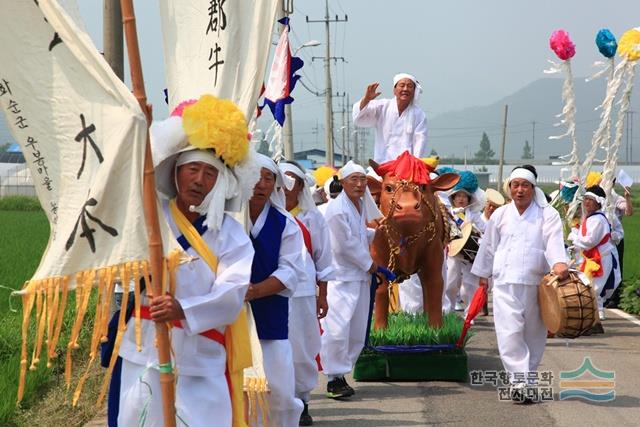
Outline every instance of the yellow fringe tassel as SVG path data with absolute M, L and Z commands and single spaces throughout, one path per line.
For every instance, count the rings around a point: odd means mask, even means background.
M 91 340 L 89 357 L 90 357 L 84 372 L 79 381 L 73 395 L 72 402 L 72 406 L 76 406 L 89 373 L 94 363 L 100 342 L 100 337 L 101 327 L 100 320 L 102 317 L 103 311 L 109 311 L 109 307 L 103 303 L 104 295 L 104 290 L 106 287 L 106 277 L 107 273 L 106 269 L 102 269 L 99 271 L 98 294 L 97 292 L 96 310 Z M 90 289 L 87 289 L 88 293 L 90 293 Z
M 120 274 L 123 290 L 122 302 L 118 322 L 118 327 L 112 355 L 107 371 L 105 375 L 99 396 L 96 403 L 96 406 L 100 407 L 107 392 L 113 370 L 118 357 L 120 345 L 127 326 L 125 321 L 128 302 L 129 290 L 129 279 L 131 267 L 131 263 L 128 263 L 123 266 L 120 266 Z
M 89 361 L 75 388 L 71 404 L 76 405 L 80 397 L 92 366 L 98 356 L 100 343 L 106 341 L 115 285 L 119 278 L 123 287 L 123 297 L 113 354 L 104 378 L 97 404 L 101 405 L 105 397 L 124 333 L 127 327 L 125 320 L 129 296 L 130 280 L 134 280 L 134 303 L 136 342 L 138 351 L 142 350 L 140 310 L 142 297 L 139 278 L 144 277 L 147 287 L 147 296 L 151 295 L 150 277 L 149 273 L 150 267 L 147 260 L 123 263 L 118 265 L 78 272 L 73 276 L 52 277 L 25 282 L 21 294 L 23 307 L 21 355 L 17 402 L 21 402 L 25 394 L 27 370 L 36 370 L 44 351 L 46 352 L 47 368 L 52 367 L 52 359 L 58 358 L 58 346 L 64 323 L 64 317 L 71 288 L 75 277 L 75 315 L 66 347 L 65 372 L 65 381 L 68 390 L 71 386 L 73 359 L 73 351 L 79 348 L 79 341 L 94 286 L 98 289 L 95 305 L 95 315 L 89 350 Z M 166 258 L 163 270 L 163 289 L 175 290 L 175 277 L 181 253 L 177 250 Z M 35 337 L 31 351 L 31 362 L 29 365 L 29 331 L 33 312 L 34 313 Z
M 23 311 L 22 334 L 22 346 L 21 350 L 20 373 L 17 402 L 18 403 L 23 399 L 26 379 L 28 350 L 27 348 L 28 338 L 29 322 L 34 302 L 34 298 L 33 294 L 27 293 L 22 295 Z

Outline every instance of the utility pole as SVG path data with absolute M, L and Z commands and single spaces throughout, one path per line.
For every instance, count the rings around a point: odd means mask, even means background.
M 532 154 L 534 160 L 535 158 L 535 132 L 536 120 L 532 121 Z
M 324 59 L 326 84 L 325 95 L 325 131 L 326 159 L 328 165 L 333 166 L 334 162 L 333 154 L 334 150 L 333 143 L 333 128 L 332 105 L 332 90 L 330 66 L 330 59 L 332 59 L 330 52 L 330 22 L 347 22 L 348 18 L 346 14 L 343 20 L 336 15 L 335 19 L 330 19 L 329 15 L 328 0 L 325 0 L 325 17 L 321 20 L 309 20 L 308 15 L 306 18 L 307 23 L 325 23 L 326 38 L 325 55 Z M 315 61 L 315 57 L 311 59 Z
M 506 139 L 507 122 L 508 112 L 508 104 L 505 104 L 504 111 L 503 133 L 502 136 L 501 152 L 500 156 L 498 174 L 497 189 L 500 193 L 502 189 L 504 158 Z
M 120 0 L 103 0 L 103 56 L 114 72 L 122 81 L 124 78 L 124 55 L 122 14 Z

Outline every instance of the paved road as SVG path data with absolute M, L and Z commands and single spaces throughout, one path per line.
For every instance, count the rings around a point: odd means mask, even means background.
M 608 318 L 604 323 L 606 334 L 570 340 L 549 339 L 540 371 L 551 371 L 556 378 L 553 382 L 554 400 L 534 405 L 516 405 L 509 401 L 499 401 L 497 389 L 493 385 L 473 386 L 468 383 L 438 382 L 404 383 L 358 383 L 350 380 L 357 394 L 345 402 L 324 398 L 326 383 L 323 378 L 312 396 L 310 407 L 316 426 L 417 426 L 443 425 L 452 426 L 483 424 L 493 426 L 518 424 L 575 427 L 585 425 L 622 427 L 640 424 L 640 322 L 634 323 L 607 309 Z M 572 371 L 579 367 L 585 357 L 590 357 L 595 367 L 605 371 L 615 371 L 615 400 L 603 404 L 580 400 L 559 400 L 559 374 L 561 370 Z M 473 336 L 467 348 L 470 370 L 501 370 L 492 320 L 490 316 L 477 318 Z M 99 417 L 87 426 L 104 426 L 105 420 Z
M 436 382 L 406 383 L 358 383 L 350 381 L 357 394 L 347 401 L 336 401 L 324 398 L 323 393 L 327 383 L 323 380 L 312 396 L 311 410 L 316 426 L 418 426 L 441 425 L 495 425 L 521 423 L 528 425 L 553 425 L 574 427 L 583 425 L 606 426 L 638 425 L 640 417 L 640 326 L 608 310 L 608 318 L 604 323 L 606 334 L 572 340 L 549 339 L 540 371 L 551 371 L 555 377 L 553 384 L 554 400 L 539 404 L 523 406 L 500 400 L 494 385 L 473 386 L 468 383 Z M 615 400 L 603 404 L 580 400 L 559 400 L 559 372 L 577 370 L 585 357 L 589 357 L 596 367 L 605 371 L 615 371 Z M 467 348 L 470 370 L 501 370 L 491 316 L 479 317 L 474 328 L 475 334 Z

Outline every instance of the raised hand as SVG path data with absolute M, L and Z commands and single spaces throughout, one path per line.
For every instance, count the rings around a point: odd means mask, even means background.
M 378 97 L 381 93 L 382 92 L 377 92 L 378 86 L 379 88 L 379 83 L 373 83 L 368 85 L 365 91 L 365 94 L 360 104 L 360 109 L 364 108 L 369 102 L 370 101 Z

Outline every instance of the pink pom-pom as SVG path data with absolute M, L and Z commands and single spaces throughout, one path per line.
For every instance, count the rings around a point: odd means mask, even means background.
M 184 108 L 191 105 L 196 103 L 198 101 L 195 99 L 191 99 L 184 101 L 177 105 L 174 109 L 170 115 L 172 117 L 176 116 L 178 117 L 182 117 Z
M 562 30 L 558 30 L 553 32 L 551 36 L 549 41 L 550 47 L 556 54 L 560 59 L 565 61 L 571 58 L 575 55 L 575 44 L 571 40 L 569 35 L 566 31 Z

